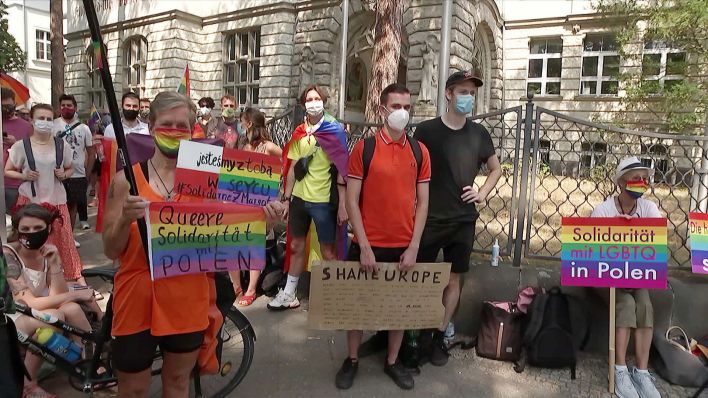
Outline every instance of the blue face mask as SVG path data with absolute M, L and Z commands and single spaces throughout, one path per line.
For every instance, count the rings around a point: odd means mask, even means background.
M 470 94 L 465 95 L 456 95 L 455 100 L 454 108 L 456 112 L 461 114 L 465 114 L 465 115 L 470 113 L 474 107 L 474 103 L 475 97 Z

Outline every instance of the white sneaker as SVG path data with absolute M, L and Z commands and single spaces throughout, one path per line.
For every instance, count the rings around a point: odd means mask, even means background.
M 81 221 L 80 224 L 80 228 L 83 230 L 89 230 L 91 228 L 88 222 L 86 221 Z
M 619 370 L 615 369 L 615 395 L 619 398 L 640 398 L 634 385 L 632 381 L 632 376 L 628 370 Z
M 75 246 L 76 248 L 80 248 L 81 246 L 81 245 L 78 241 L 74 240 Z
M 299 307 L 300 305 L 299 301 L 295 295 L 291 295 L 287 293 L 283 290 L 280 290 L 277 295 L 267 306 L 268 309 L 277 311 L 281 310 L 294 309 Z
M 631 373 L 631 379 L 634 386 L 640 398 L 662 398 L 659 392 L 654 385 L 655 377 L 649 373 L 639 372 L 635 366 Z

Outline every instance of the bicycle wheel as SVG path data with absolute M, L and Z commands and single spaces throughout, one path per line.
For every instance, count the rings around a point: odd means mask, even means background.
M 254 355 L 255 345 L 255 334 L 250 323 L 244 315 L 232 307 L 226 315 L 221 333 L 222 333 L 223 343 L 221 359 L 221 372 L 214 375 L 204 375 L 199 378 L 203 397 L 221 398 L 225 397 L 239 385 L 248 372 Z M 194 396 L 194 388 L 191 388 L 190 396 Z

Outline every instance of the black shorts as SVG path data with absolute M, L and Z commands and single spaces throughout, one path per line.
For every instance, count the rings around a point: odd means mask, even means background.
M 400 262 L 400 258 L 403 254 L 407 248 L 391 248 L 371 247 L 377 262 L 383 262 L 396 263 Z M 349 249 L 347 259 L 349 261 L 360 261 L 361 251 L 360 247 L 356 242 L 352 242 Z
M 81 205 L 87 202 L 87 193 L 88 185 L 87 178 L 83 177 L 79 177 L 77 178 L 72 178 L 66 179 L 63 183 L 66 191 L 67 199 L 67 206 L 77 205 Z
M 451 263 L 451 272 L 458 273 L 464 273 L 469 271 L 469 264 L 475 236 L 475 222 L 466 222 L 464 223 L 450 223 L 446 224 L 430 223 L 426 224 L 421 240 L 420 248 L 418 254 L 418 262 L 423 263 L 427 263 L 436 262 L 440 250 L 443 249 L 444 261 Z
M 329 203 L 318 203 L 308 202 L 294 196 L 289 206 L 288 225 L 289 232 L 294 237 L 299 238 L 307 236 L 312 221 L 314 222 L 318 239 L 320 244 L 334 244 L 336 240 L 337 224 L 337 209 Z
M 164 336 L 151 336 L 150 329 L 130 335 L 113 337 L 112 343 L 113 361 L 113 367 L 122 372 L 131 373 L 137 373 L 145 370 L 151 367 L 158 345 L 163 352 L 178 353 L 188 353 L 199 349 L 203 342 L 204 338 L 204 332 L 197 332 Z

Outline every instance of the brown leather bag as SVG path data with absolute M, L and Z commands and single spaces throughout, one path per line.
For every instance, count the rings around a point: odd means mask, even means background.
M 500 302 L 484 301 L 482 308 L 482 312 L 480 329 L 478 333 L 476 350 L 477 356 L 493 359 L 507 361 L 514 361 L 518 360 L 521 353 L 523 336 L 523 324 L 524 314 L 517 309 L 515 303 L 507 302 Z

